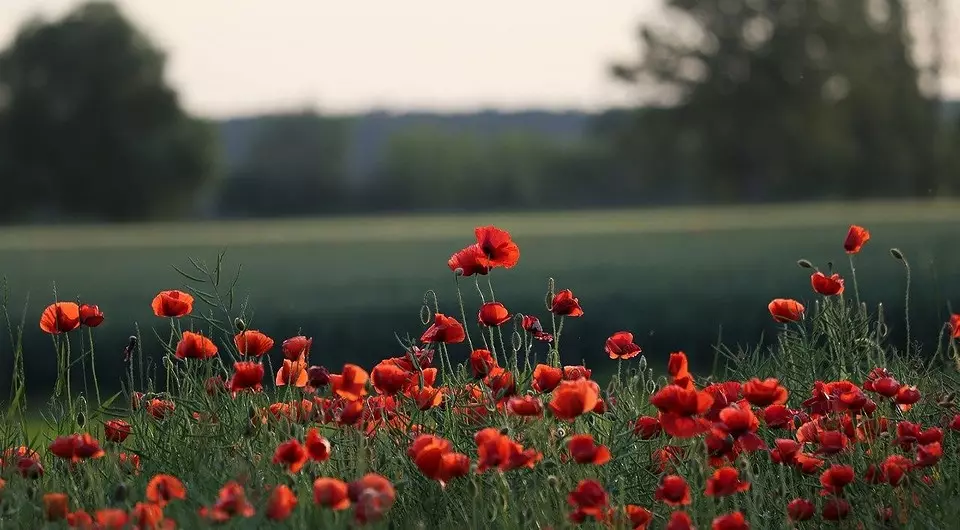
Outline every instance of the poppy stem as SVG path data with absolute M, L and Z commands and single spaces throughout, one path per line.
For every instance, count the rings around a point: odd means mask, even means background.
M 856 303 L 859 310 L 860 302 L 860 298 L 856 273 L 856 271 L 853 254 L 848 254 L 848 257 L 851 270 L 851 275 L 853 282 L 854 286 L 854 290 Z
M 906 348 L 905 352 L 908 356 L 910 352 L 911 340 L 910 309 L 910 299 L 911 277 L 912 277 L 910 264 L 908 262 L 905 257 L 901 256 L 901 260 L 904 265 L 906 273 L 905 302 L 905 316 L 906 338 Z
M 102 404 L 98 381 L 94 349 L 94 342 L 92 332 L 92 328 L 88 327 L 88 333 L 90 345 L 91 369 L 98 407 Z
M 462 321 L 469 346 L 472 352 L 474 349 L 473 343 L 470 336 L 469 327 L 465 314 L 465 308 L 459 282 L 460 277 L 459 274 L 454 274 L 457 295 Z

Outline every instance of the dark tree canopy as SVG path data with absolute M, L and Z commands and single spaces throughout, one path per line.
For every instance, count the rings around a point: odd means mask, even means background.
M 644 26 L 639 30 L 643 54 L 638 62 L 614 67 L 616 77 L 674 99 L 662 107 L 642 109 L 618 131 L 621 148 L 650 191 L 669 195 L 684 187 L 704 201 L 930 196 L 948 191 L 950 175 L 958 169 L 940 147 L 944 125 L 934 100 L 920 92 L 902 0 L 668 0 L 672 21 L 665 27 Z
M 44 216 L 52 218 L 122 220 L 177 217 L 194 209 L 197 192 L 215 172 L 215 138 L 209 125 L 188 116 L 180 106 L 176 92 L 164 81 L 164 55 L 111 4 L 95 2 L 82 5 L 58 21 L 33 20 L 22 27 L 11 45 L 0 56 L 0 174 L 6 196 L 0 217 Z

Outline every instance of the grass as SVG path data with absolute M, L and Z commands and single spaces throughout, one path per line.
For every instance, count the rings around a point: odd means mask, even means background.
M 791 264 L 797 253 L 820 262 L 817 251 L 790 250 L 790 245 L 819 247 L 811 233 L 825 233 L 824 247 L 839 246 L 832 226 L 782 229 L 793 241 L 769 240 L 770 260 L 804 278 L 795 287 L 779 286 L 777 295 L 810 299 L 800 322 L 768 326 L 771 348 L 720 347 L 711 371 L 704 361 L 687 373 L 685 355 L 654 351 L 624 360 L 596 359 L 587 364 L 594 374 L 567 369 L 579 351 L 604 350 L 604 341 L 586 342 L 580 330 L 589 326 L 615 331 L 622 327 L 591 323 L 620 313 L 638 322 L 632 306 L 605 307 L 582 293 L 589 288 L 573 287 L 586 311 L 581 319 L 539 313 L 548 331 L 563 338 L 549 345 L 509 326 L 483 331 L 469 318 L 465 323 L 474 340 L 486 332 L 497 364 L 486 377 L 474 373 L 479 365 L 462 339 L 435 345 L 433 357 L 401 356 L 401 348 L 369 354 L 377 360 L 343 366 L 327 383 L 311 371 L 311 385 L 274 385 L 275 363 L 263 358 L 236 365 L 233 319 L 252 309 L 198 301 L 189 317 L 145 320 L 164 332 L 143 337 L 124 377 L 125 393 L 104 403 L 69 392 L 57 394 L 44 410 L 49 431 L 36 435 L 15 420 L 27 413 L 22 399 L 0 413 L 0 440 L 6 448 L 0 486 L 0 526 L 14 528 L 63 527 L 67 512 L 74 523 L 84 514 L 121 521 L 115 527 L 167 528 L 166 519 L 183 528 L 206 528 L 216 521 L 228 528 L 569 528 L 644 528 L 643 516 L 656 528 L 685 515 L 698 527 L 728 530 L 797 528 L 948 528 L 960 514 L 960 480 L 957 341 L 944 336 L 943 320 L 925 331 L 936 339 L 907 350 L 873 310 L 853 304 L 849 290 L 842 298 L 810 295 L 809 280 Z M 14 347 L 11 363 L 14 395 L 23 396 L 21 362 L 47 354 L 59 385 L 80 388 L 73 359 L 83 355 L 82 330 L 47 337 L 53 344 L 36 352 Z M 937 227 L 901 221 L 897 224 L 870 224 L 874 237 L 857 257 L 860 293 L 873 299 L 871 264 L 903 266 L 891 258 L 870 260 L 870 253 L 883 254 L 892 230 L 913 233 L 906 255 Z M 220 351 L 209 359 L 176 359 L 173 355 L 184 332 L 193 327 L 213 338 Z M 512 308 L 528 298 L 509 287 L 526 273 L 496 269 L 491 287 Z M 516 231 L 524 263 L 539 263 L 537 251 L 557 242 Z M 676 305 L 690 309 L 709 284 L 696 280 L 670 291 Z M 595 235 L 588 240 L 609 252 L 594 257 L 601 262 L 619 263 L 617 235 Z M 614 266 L 595 282 L 663 288 L 661 278 L 616 278 Z M 811 505 L 809 521 L 789 523 L 786 506 L 796 498 Z M 132 435 L 108 441 L 105 420 L 127 421 Z M 304 362 L 331 364 L 324 345 L 316 341 Z M 733 320 L 747 317 L 724 305 L 722 298 L 708 308 Z M 206 292 L 229 283 L 229 277 L 210 269 Z M 684 232 L 687 245 L 717 244 L 716 239 Z M 583 253 L 568 252 L 560 264 L 587 263 Z M 106 318 L 127 326 L 132 315 L 114 310 Z M 141 361 L 153 351 L 167 359 L 153 368 Z M 651 256 L 679 275 L 678 263 L 652 252 Z M 543 409 L 520 415 L 519 399 Z M 646 435 L 635 428 L 640 420 L 658 427 Z M 211 375 L 228 380 L 228 389 L 209 384 Z M 734 256 L 733 269 L 721 269 L 725 276 L 744 272 Z M 668 309 L 644 315 L 644 322 L 660 320 Z M 265 377 L 240 378 L 246 370 L 265 370 Z M 376 317 L 366 317 L 367 334 L 379 327 Z M 764 309 L 771 296 L 761 295 L 751 303 Z M 466 311 L 471 316 L 481 301 L 468 298 Z M 455 304 L 443 303 L 442 312 L 458 314 Z M 417 320 L 408 333 L 418 337 L 423 327 Z M 897 400 L 884 397 L 880 388 L 894 389 Z M 795 442 L 798 455 L 786 454 L 787 442 Z M 642 328 L 626 325 L 646 344 Z M 464 294 L 473 296 L 474 286 L 463 280 Z M 439 280 L 450 273 L 441 267 L 432 276 Z M 548 383 L 551 371 L 567 380 Z M 262 328 L 280 340 L 286 332 Z M 99 354 L 107 367 L 119 360 Z M 753 378 L 768 379 L 769 393 Z M 734 290 L 729 280 L 715 292 Z M 434 364 L 436 380 L 423 367 Z M 342 493 L 343 506 L 329 501 Z M 470 243 L 470 229 L 458 241 Z
M 444 309 L 455 309 L 454 286 L 445 258 L 468 242 L 473 226 L 492 223 L 509 228 L 524 250 L 519 265 L 507 274 L 495 272 L 494 281 L 510 296 L 504 300 L 512 311 L 541 315 L 547 276 L 579 294 L 591 319 L 576 332 L 585 345 L 599 344 L 614 330 L 630 328 L 648 351 L 661 353 L 678 349 L 689 351 L 695 364 L 712 360 L 712 348 L 719 338 L 734 344 L 755 343 L 768 328 L 764 300 L 807 289 L 808 275 L 791 265 L 802 256 L 824 268 L 831 259 L 841 271 L 848 267 L 839 246 L 848 224 L 857 223 L 875 227 L 875 240 L 863 255 L 861 280 L 869 302 L 885 301 L 889 318 L 902 318 L 903 269 L 886 251 L 899 245 L 914 265 L 913 303 L 917 329 L 930 329 L 945 319 L 949 294 L 960 291 L 960 250 L 954 243 L 960 203 L 930 203 L 827 203 L 775 206 L 485 215 L 368 217 L 303 220 L 223 222 L 118 226 L 14 227 L 0 232 L 0 274 L 9 280 L 9 304 L 17 320 L 24 309 L 31 318 L 57 295 L 97 303 L 107 312 L 107 320 L 98 331 L 106 373 L 115 376 L 121 371 L 120 351 L 139 323 L 145 335 L 152 336 L 149 302 L 155 292 L 186 284 L 170 264 L 189 269 L 190 256 L 213 263 L 219 251 L 226 250 L 226 272 L 233 274 L 242 263 L 238 307 L 249 295 L 249 308 L 241 312 L 249 324 L 285 337 L 307 332 L 323 347 L 323 361 L 335 366 L 346 361 L 369 362 L 398 348 L 394 333 L 403 334 L 420 327 L 417 313 L 426 291 L 435 288 Z M 34 392 L 43 394 L 53 377 L 48 361 L 30 356 L 26 361 Z M 567 350 L 568 361 L 595 360 L 604 354 L 598 348 L 585 346 Z M 31 332 L 24 337 L 27 351 L 48 349 L 49 341 Z M 10 356 L 9 346 L 0 342 L 0 356 Z M 474 291 L 466 290 L 467 300 L 477 300 Z

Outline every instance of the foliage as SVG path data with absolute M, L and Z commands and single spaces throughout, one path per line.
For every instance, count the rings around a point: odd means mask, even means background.
M 35 20 L 23 26 L 11 46 L 0 55 L 0 149 L 0 178 L 4 183 L 5 196 L 18 199 L 6 201 L 0 215 L 6 218 L 20 217 L 119 220 L 180 217 L 194 212 L 196 196 L 215 173 L 215 139 L 210 125 L 189 116 L 181 109 L 176 93 L 164 80 L 165 56 L 110 3 L 94 2 L 79 6 L 58 21 Z
M 79 522 L 84 515 L 127 521 L 141 528 L 202 527 L 215 520 L 240 528 L 312 526 L 554 528 L 605 523 L 617 528 L 660 528 L 686 513 L 700 529 L 784 528 L 788 516 L 819 526 L 832 519 L 869 528 L 947 527 L 960 513 L 958 504 L 944 501 L 960 493 L 955 446 L 960 425 L 955 402 L 960 314 L 942 328 L 939 343 L 924 356 L 911 343 L 901 349 L 890 343 L 886 316 L 861 304 L 855 273 L 844 279 L 814 271 L 812 282 L 818 300 L 806 308 L 792 300 L 774 300 L 768 309 L 778 324 L 773 348 L 719 349 L 715 375 L 692 374 L 684 353 L 670 353 L 665 373 L 652 370 L 630 332 L 613 333 L 604 346 L 617 373 L 602 387 L 586 366 L 562 366 L 561 353 L 592 309 L 551 279 L 544 305 L 533 314 L 504 317 L 497 307 L 480 306 L 479 327 L 461 298 L 482 272 L 512 268 L 521 255 L 509 234 L 493 227 L 477 228 L 477 242 L 454 254 L 449 265 L 457 280 L 457 303 L 441 303 L 431 291 L 424 301 L 422 337 L 400 341 L 404 353 L 364 368 L 349 363 L 334 375 L 321 366 L 324 356 L 307 336 L 274 341 L 239 317 L 244 304 L 234 295 L 235 280 L 222 266 L 195 261 L 183 274 L 191 289 L 158 293 L 151 307 L 170 333 L 130 338 L 124 393 L 112 396 L 76 391 L 77 367 L 96 378 L 94 346 L 101 308 L 64 302 L 48 306 L 39 324 L 51 336 L 59 373 L 57 390 L 44 414 L 48 431 L 39 438 L 26 437 L 22 349 L 15 349 L 12 398 L 0 425 L 0 438 L 5 444 L 2 496 L 4 522 L 17 527 L 39 527 L 43 519 Z M 852 264 L 863 247 L 875 246 L 867 231 L 851 229 L 844 246 Z M 484 301 L 500 300 L 488 275 L 475 285 Z M 151 365 L 143 352 L 158 345 L 165 352 L 160 365 Z M 275 347 L 283 352 L 283 366 L 272 366 L 264 354 Z M 907 258 L 897 249 L 893 256 L 909 274 Z

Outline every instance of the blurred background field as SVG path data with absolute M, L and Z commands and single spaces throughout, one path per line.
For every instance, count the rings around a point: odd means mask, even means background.
M 813 305 L 808 272 L 795 267 L 801 257 L 825 269 L 830 259 L 853 287 L 841 242 L 850 223 L 868 226 L 874 237 L 857 258 L 861 294 L 869 304 L 883 302 L 893 338 L 904 341 L 905 270 L 888 252 L 899 246 L 912 264 L 911 313 L 915 337 L 930 351 L 960 289 L 957 230 L 960 207 L 960 4 L 947 0 L 606 0 L 602 8 L 589 3 L 491 0 L 479 8 L 437 0 L 409 3 L 280 1 L 275 2 L 15 0 L 0 5 L 0 275 L 5 277 L 11 320 L 0 341 L 0 363 L 9 363 L 21 318 L 30 390 L 41 396 L 53 382 L 52 346 L 36 325 L 41 309 L 57 297 L 99 304 L 108 318 L 95 332 L 104 386 L 117 385 L 127 338 L 140 324 L 148 354 L 160 354 L 151 328 L 167 330 L 148 310 L 156 291 L 186 286 L 173 266 L 188 269 L 190 257 L 212 264 L 223 250 L 227 276 L 244 266 L 237 289 L 247 322 L 279 340 L 300 332 L 316 337 L 314 361 L 336 368 L 346 360 L 364 364 L 399 351 L 395 335 L 419 337 L 423 292 L 436 289 L 443 312 L 458 314 L 448 256 L 471 242 L 473 226 L 494 224 L 510 230 L 523 252 L 518 268 L 491 275 L 500 297 L 512 311 L 546 316 L 542 301 L 549 276 L 581 297 L 587 316 L 565 328 L 564 361 L 598 363 L 608 334 L 629 328 L 655 364 L 672 350 L 686 349 L 699 369 L 709 369 L 715 343 L 755 345 L 772 327 L 765 305 L 773 297 L 797 297 Z M 465 282 L 469 320 L 479 302 L 471 282 Z
M 459 316 L 453 276 L 445 263 L 450 254 L 471 241 L 473 227 L 486 222 L 509 228 L 522 249 L 520 264 L 513 270 L 495 270 L 491 277 L 499 298 L 513 311 L 548 317 L 543 305 L 547 277 L 554 277 L 559 288 L 571 288 L 579 296 L 587 314 L 565 326 L 565 363 L 585 361 L 603 371 L 603 340 L 614 331 L 632 329 L 654 363 L 676 350 L 687 350 L 698 368 L 709 371 L 718 338 L 729 344 L 756 345 L 773 326 L 765 306 L 774 297 L 796 297 L 813 306 L 808 272 L 796 267 L 796 259 L 807 258 L 825 270 L 830 260 L 847 277 L 849 266 L 841 243 L 852 220 L 869 225 L 875 235 L 858 259 L 858 277 L 865 302 L 883 302 L 889 324 L 898 330 L 903 317 L 905 278 L 903 266 L 887 252 L 894 245 L 905 253 L 913 268 L 912 307 L 916 338 L 933 348 L 941 325 L 948 318 L 949 294 L 960 290 L 960 251 L 955 243 L 960 203 L 946 201 L 918 203 L 823 203 L 803 205 L 499 214 L 358 217 L 315 220 L 22 228 L 8 229 L 0 239 L 0 269 L 9 282 L 10 310 L 16 314 L 27 300 L 24 348 L 29 382 L 42 381 L 52 368 L 52 346 L 36 327 L 37 316 L 54 294 L 100 304 L 109 317 L 95 332 L 102 379 L 114 382 L 123 371 L 122 350 L 139 323 L 148 355 L 162 353 L 152 329 L 165 338 L 169 324 L 153 316 L 148 303 L 158 290 L 190 285 L 171 265 L 190 271 L 189 257 L 215 264 L 218 252 L 225 251 L 223 283 L 242 265 L 235 309 L 250 325 L 280 339 L 302 333 L 315 337 L 314 361 L 338 368 L 344 361 L 367 364 L 401 351 L 394 335 L 417 337 L 424 327 L 418 317 L 425 291 L 435 289 L 443 312 Z M 472 278 L 461 281 L 471 323 L 480 303 Z M 467 346 L 454 347 L 455 359 L 467 356 Z M 248 299 L 250 308 L 243 312 L 240 303 Z

